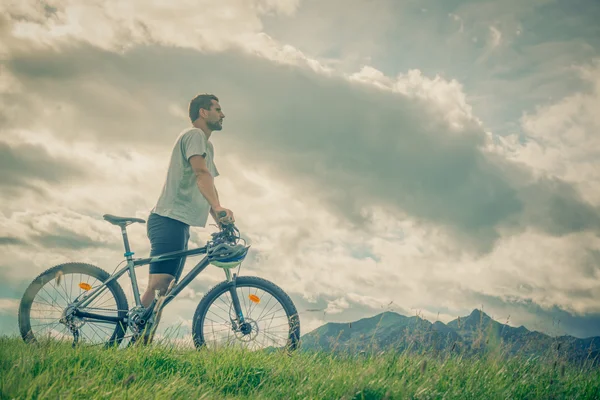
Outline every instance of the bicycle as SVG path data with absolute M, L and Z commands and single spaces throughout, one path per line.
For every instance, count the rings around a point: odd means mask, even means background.
M 19 306 L 18 319 L 21 336 L 27 343 L 37 343 L 44 340 L 73 340 L 72 346 L 84 344 L 118 346 L 123 342 L 127 328 L 131 333 L 130 345 L 143 338 L 151 342 L 154 334 L 153 326 L 166 306 L 207 267 L 212 264 L 220 267 L 225 271 L 226 280 L 217 284 L 202 297 L 195 311 L 192 322 L 192 338 L 196 348 L 217 348 L 223 346 L 238 346 L 252 350 L 267 349 L 281 349 L 294 350 L 299 346 L 300 324 L 298 313 L 290 297 L 279 287 L 270 281 L 257 277 L 239 275 L 240 266 L 249 248 L 233 224 L 220 226 L 220 231 L 211 234 L 212 239 L 203 247 L 167 253 L 147 258 L 133 258 L 134 253 L 130 248 L 126 227 L 133 223 L 145 223 L 144 219 L 121 217 L 105 214 L 103 219 L 121 228 L 125 252 L 124 257 L 127 265 L 112 275 L 91 264 L 77 262 L 60 264 L 47 270 L 34 279 L 25 291 Z M 142 305 L 135 271 L 137 267 L 164 260 L 202 255 L 206 254 L 186 276 L 178 282 L 174 280 L 164 296 L 157 296 L 147 308 Z M 135 306 L 130 309 L 124 291 L 117 281 L 125 272 L 129 273 Z M 237 274 L 231 272 L 234 266 L 238 267 Z M 48 292 L 53 289 L 58 293 L 53 296 Z M 98 327 L 97 331 L 89 332 L 92 327 Z M 33 307 L 39 305 L 43 307 L 38 310 Z

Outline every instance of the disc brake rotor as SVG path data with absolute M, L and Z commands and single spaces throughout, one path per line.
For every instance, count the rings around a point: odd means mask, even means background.
M 233 331 L 237 339 L 244 342 L 249 342 L 254 340 L 258 336 L 259 332 L 258 324 L 254 320 L 250 318 L 246 318 L 243 324 L 241 324 L 238 328 Z

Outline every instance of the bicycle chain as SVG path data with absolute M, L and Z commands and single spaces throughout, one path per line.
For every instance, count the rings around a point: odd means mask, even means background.
M 115 311 L 119 312 L 123 311 L 124 312 L 128 312 L 131 310 L 120 310 L 110 309 L 98 308 L 90 307 L 86 307 L 82 309 L 79 309 L 80 311 L 85 310 L 93 310 L 106 311 L 110 311 L 115 312 Z

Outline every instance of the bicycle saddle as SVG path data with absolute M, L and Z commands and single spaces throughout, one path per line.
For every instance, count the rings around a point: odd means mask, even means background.
M 143 219 L 130 217 L 120 217 L 108 214 L 104 214 L 106 215 L 103 215 L 104 220 L 105 220 L 114 225 L 128 225 L 135 222 L 143 223 L 147 222 Z

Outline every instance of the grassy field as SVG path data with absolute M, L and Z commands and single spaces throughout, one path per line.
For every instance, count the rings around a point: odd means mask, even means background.
M 514 358 L 504 361 L 491 355 L 468 359 L 457 356 L 438 356 L 398 354 L 381 354 L 374 356 L 343 356 L 326 353 L 295 353 L 291 356 L 281 353 L 254 353 L 231 350 L 214 352 L 185 349 L 162 343 L 143 348 L 118 349 L 78 348 L 57 344 L 27 345 L 18 338 L 0 337 L 0 399 L 170 399 L 174 398 L 193 399 L 432 399 L 600 399 L 600 369 L 570 366 L 559 361 L 552 362 L 529 359 Z

